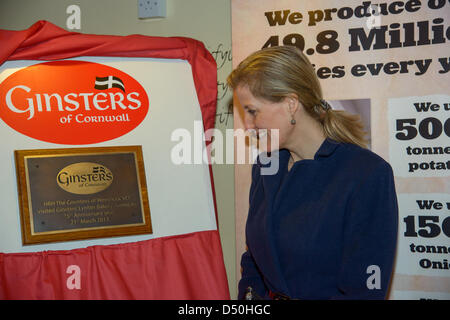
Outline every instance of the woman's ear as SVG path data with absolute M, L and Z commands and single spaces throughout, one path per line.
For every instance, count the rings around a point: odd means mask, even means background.
M 300 103 L 296 94 L 292 93 L 285 97 L 285 101 L 287 104 L 289 113 L 293 116 L 296 113 L 300 106 Z

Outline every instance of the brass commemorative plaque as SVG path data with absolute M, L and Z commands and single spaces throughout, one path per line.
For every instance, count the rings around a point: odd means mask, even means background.
M 121 146 L 115 147 L 24 150 L 15 150 L 15 156 L 21 219 L 22 239 L 24 245 L 62 241 L 152 233 L 149 204 L 141 146 Z

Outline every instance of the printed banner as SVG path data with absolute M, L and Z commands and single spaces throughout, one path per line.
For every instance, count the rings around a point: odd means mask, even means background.
M 396 175 L 400 177 L 446 177 L 450 176 L 450 146 L 448 143 L 450 135 L 450 111 L 450 95 L 432 95 L 428 96 L 414 96 L 402 98 L 393 98 L 388 101 L 390 129 L 390 162 L 392 166 L 396 168 Z
M 450 3 L 444 0 L 404 1 L 319 0 L 315 1 L 273 0 L 232 0 L 232 43 L 234 68 L 250 53 L 265 47 L 281 45 L 292 45 L 302 49 L 314 66 L 323 90 L 324 98 L 336 109 L 343 109 L 360 115 L 369 133 L 370 148 L 390 163 L 394 171 L 400 211 L 398 249 L 395 272 L 391 287 L 390 299 L 448 299 L 450 294 L 449 268 L 448 264 L 450 179 L 449 146 L 450 129 L 448 84 L 450 28 L 447 21 L 450 16 Z M 250 166 L 236 166 L 236 182 L 237 264 L 245 248 L 244 227 L 247 215 Z M 234 112 L 235 129 L 244 127 L 238 112 Z

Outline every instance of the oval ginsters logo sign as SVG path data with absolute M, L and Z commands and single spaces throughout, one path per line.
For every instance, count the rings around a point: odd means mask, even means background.
M 61 144 L 70 144 L 74 145 L 98 143 L 119 137 L 133 130 L 143 121 L 148 111 L 149 103 L 145 89 L 133 77 L 118 69 L 98 63 L 81 61 L 55 61 L 37 64 L 27 67 L 15 72 L 0 83 L 0 116 L 8 126 L 25 135 L 42 141 Z
M 106 167 L 100 164 L 89 162 L 82 162 L 69 165 L 62 169 L 57 175 L 56 180 L 59 187 L 68 192 L 75 194 L 93 194 L 107 189 L 113 183 L 113 173 Z

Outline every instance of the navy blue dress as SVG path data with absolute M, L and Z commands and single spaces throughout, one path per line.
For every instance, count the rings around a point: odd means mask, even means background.
M 398 209 L 392 167 L 375 153 L 352 144 L 339 143 L 327 138 L 320 147 L 312 160 L 308 159 L 295 162 L 288 172 L 289 151 L 285 149 L 279 150 L 279 169 L 276 175 L 261 175 L 262 164 L 258 161 L 252 167 L 252 183 L 250 191 L 250 205 L 246 228 L 247 251 L 241 256 L 242 278 L 239 283 L 238 298 L 243 299 L 249 286 L 259 295 L 268 298 L 269 291 L 298 299 L 385 299 L 393 267 L 397 239 Z

